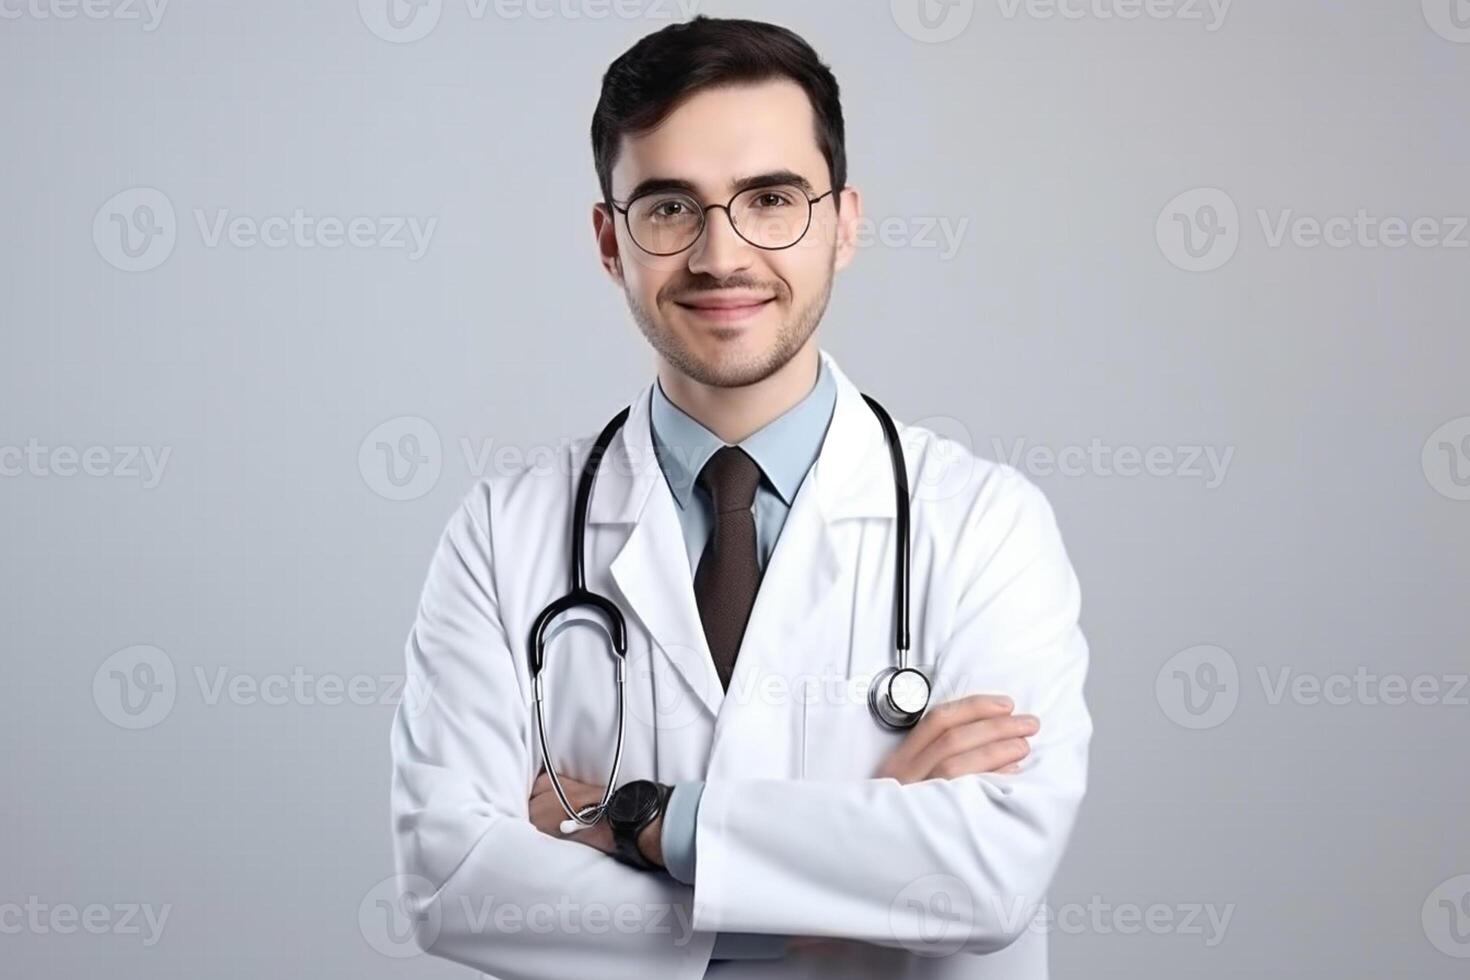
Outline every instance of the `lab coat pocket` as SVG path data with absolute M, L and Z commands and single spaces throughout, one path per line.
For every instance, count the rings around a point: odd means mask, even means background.
M 803 712 L 802 777 L 811 780 L 847 780 L 872 778 L 886 757 L 900 745 L 907 733 L 882 727 L 871 712 L 866 700 L 849 698 L 841 700 L 811 700 L 805 704 Z

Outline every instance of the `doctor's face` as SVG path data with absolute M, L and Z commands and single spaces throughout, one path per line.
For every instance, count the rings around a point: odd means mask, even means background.
M 689 97 L 652 132 L 624 137 L 612 174 L 613 199 L 628 215 L 594 207 L 594 225 L 604 266 L 624 290 L 635 321 L 657 352 L 685 375 L 708 386 L 731 387 L 753 384 L 774 373 L 802 349 L 819 323 L 829 299 L 834 272 L 851 261 L 861 202 L 856 189 L 832 189 L 827 163 L 817 143 L 813 110 L 804 91 L 792 81 L 781 80 L 703 90 Z M 811 198 L 810 225 L 795 244 L 774 250 L 755 243 L 783 245 L 801 232 Z M 652 254 L 676 250 L 697 233 L 690 247 L 671 255 Z M 699 207 L 706 208 L 703 230 L 699 232 Z M 834 198 L 843 195 L 840 214 Z

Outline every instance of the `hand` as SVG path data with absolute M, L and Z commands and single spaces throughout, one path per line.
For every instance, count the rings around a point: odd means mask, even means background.
M 555 837 L 583 843 L 611 855 L 615 850 L 610 826 L 605 818 L 592 826 L 580 829 L 572 834 L 561 834 L 560 825 L 567 818 L 544 767 L 533 785 L 529 805 L 531 822 L 542 832 Z M 561 776 L 561 782 L 569 801 L 575 809 L 601 801 L 605 788 Z M 638 840 L 639 849 L 645 857 L 659 866 L 663 866 L 661 843 L 662 814 L 641 831 Z
M 572 834 L 561 834 L 560 824 L 568 818 L 556 794 L 549 777 L 543 768 L 533 785 L 529 803 L 529 819 L 540 831 L 551 836 L 583 843 L 609 854 L 614 851 L 611 830 L 605 818 L 592 826 L 583 828 Z M 562 776 L 561 783 L 571 805 L 576 809 L 600 802 L 605 788 Z
M 903 741 L 884 761 L 875 776 L 879 778 L 894 778 L 905 784 L 931 779 L 948 779 L 985 772 L 1019 773 L 1019 761 L 1030 753 L 1027 738 L 1039 731 L 1039 719 L 1031 715 L 1012 715 L 1014 703 L 1007 697 L 996 695 L 974 695 L 938 705 L 930 709 Z

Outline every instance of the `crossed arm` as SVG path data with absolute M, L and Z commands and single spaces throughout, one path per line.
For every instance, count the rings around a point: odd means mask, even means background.
M 904 785 L 928 779 L 951 779 L 983 773 L 1014 774 L 1020 772 L 1020 763 L 1030 751 L 1028 738 L 1038 732 L 1040 721 L 1033 715 L 1013 713 L 1014 701 L 1007 696 L 978 694 L 934 706 L 876 771 L 873 778 L 893 778 Z M 528 805 L 530 821 L 543 833 L 560 838 L 569 837 L 610 855 L 613 851 L 612 836 L 605 821 L 567 836 L 559 828 L 566 814 L 543 769 L 533 785 Z M 659 817 L 640 833 L 638 845 L 645 858 L 663 866 L 663 816 Z M 605 788 L 561 775 L 561 780 L 574 809 L 601 801 Z
M 893 778 L 904 785 L 928 779 L 950 779 L 983 773 L 1013 774 L 1020 772 L 1020 762 L 1029 752 L 1028 737 L 1037 733 L 1040 721 L 1033 715 L 1014 715 L 1014 702 L 1006 696 L 981 694 L 948 702 L 934 707 L 875 772 L 874 778 Z M 615 852 L 611 832 L 605 821 L 567 836 L 560 829 L 565 812 L 544 769 L 534 783 L 529 802 L 529 819 L 540 831 L 553 837 L 573 839 L 609 855 Z M 725 954 L 717 940 L 714 956 L 767 958 L 793 948 L 812 948 L 826 941 L 819 937 L 788 937 L 772 934 L 754 936 L 726 935 Z M 644 857 L 661 867 L 665 866 L 663 842 L 668 831 L 662 814 L 640 833 L 637 844 Z M 562 786 L 574 808 L 599 802 L 604 794 L 604 787 L 561 776 Z M 672 829 L 678 835 L 694 835 L 694 825 L 680 823 Z M 693 851 L 693 839 L 684 839 L 680 845 L 685 852 Z M 694 784 L 684 790 L 694 792 L 696 801 L 703 784 Z M 681 872 L 677 879 L 692 884 Z
M 1012 704 L 981 696 L 934 708 L 872 779 L 859 781 L 735 780 L 706 784 L 699 806 L 696 879 L 692 889 L 663 874 L 642 873 L 606 857 L 595 838 L 559 840 L 535 785 L 528 715 L 493 588 L 492 539 L 476 515 L 488 513 L 487 501 L 467 501 L 445 528 L 406 649 L 409 676 L 433 696 L 413 711 L 400 707 L 393 728 L 395 852 L 399 873 L 422 876 L 432 886 L 421 944 L 430 952 L 504 978 L 552 978 L 585 968 L 608 978 L 701 977 L 718 931 L 842 938 L 913 947 L 926 937 L 890 913 L 894 902 L 915 881 L 941 873 L 961 883 L 951 911 L 965 927 L 965 950 L 982 953 L 1002 948 L 1021 935 L 1055 871 L 1083 794 L 1091 721 L 1082 698 L 1088 651 L 1077 625 L 1078 589 L 1049 508 L 1039 492 L 1024 482 L 966 536 L 978 558 L 940 661 L 953 677 L 984 676 L 987 689 L 1011 694 Z M 555 954 L 548 955 L 549 931 L 485 914 L 487 899 L 515 906 L 519 922 L 554 921 Z M 578 927 L 595 914 L 605 927 Z M 1045 720 L 1026 733 L 1027 715 Z

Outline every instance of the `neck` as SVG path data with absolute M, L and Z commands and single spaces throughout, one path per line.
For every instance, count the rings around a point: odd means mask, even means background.
M 796 354 L 774 373 L 754 384 L 736 387 L 722 387 L 706 385 L 687 377 L 660 355 L 657 359 L 657 373 L 664 393 L 671 402 L 728 443 L 738 443 L 790 409 L 810 393 L 818 377 L 820 356 L 814 333 Z

